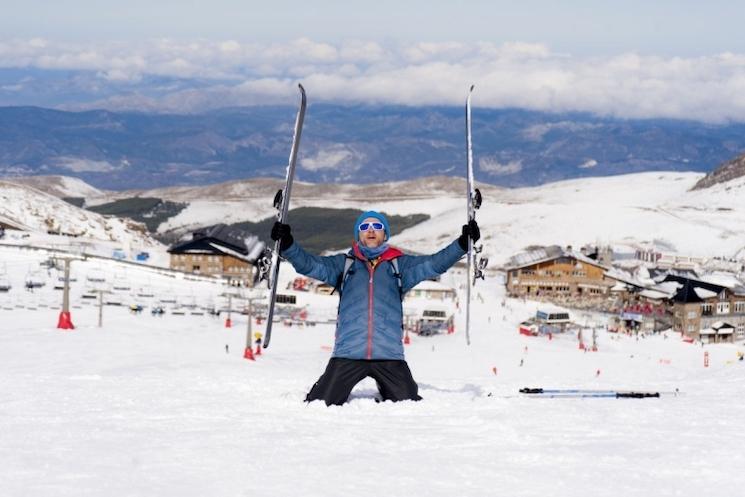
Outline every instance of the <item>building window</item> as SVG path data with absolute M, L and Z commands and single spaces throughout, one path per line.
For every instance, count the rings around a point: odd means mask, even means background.
M 729 302 L 718 302 L 717 305 L 717 314 L 729 314 L 730 307 Z
M 277 294 L 276 297 L 276 303 L 283 304 L 296 304 L 296 297 L 295 295 L 291 295 Z
M 691 324 L 689 324 L 687 328 L 687 331 L 690 332 L 694 332 L 695 330 L 695 325 Z
M 701 312 L 703 316 L 708 316 L 713 314 L 713 305 L 710 303 L 705 303 L 701 305 Z
M 745 313 L 745 301 L 739 301 L 735 302 L 734 307 L 736 313 Z
M 688 319 L 695 319 L 698 315 L 699 314 L 695 311 L 688 311 L 687 316 Z

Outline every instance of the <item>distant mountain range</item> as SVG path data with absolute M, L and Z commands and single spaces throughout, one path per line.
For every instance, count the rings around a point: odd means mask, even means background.
M 0 177 L 60 174 L 77 177 L 96 187 L 115 190 L 151 188 L 178 185 L 203 185 L 253 177 L 283 178 L 292 136 L 295 108 L 285 106 L 260 106 L 217 110 L 191 115 L 98 111 L 70 112 L 33 107 L 0 107 Z M 506 186 L 530 186 L 566 179 L 659 170 L 708 172 L 745 150 L 745 124 L 714 125 L 685 121 L 657 120 L 626 120 L 573 113 L 554 114 L 511 109 L 499 110 L 475 108 L 473 112 L 474 153 L 477 178 L 483 182 Z M 465 168 L 464 109 L 447 107 L 354 106 L 310 105 L 306 119 L 297 176 L 300 181 L 359 184 L 406 180 L 435 175 L 463 176 Z

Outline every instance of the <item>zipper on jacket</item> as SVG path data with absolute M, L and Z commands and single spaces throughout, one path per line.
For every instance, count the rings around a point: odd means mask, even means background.
M 373 324 L 373 279 L 375 267 L 368 263 L 369 278 L 368 293 L 368 326 L 367 349 L 367 359 L 370 360 L 372 359 L 372 346 Z

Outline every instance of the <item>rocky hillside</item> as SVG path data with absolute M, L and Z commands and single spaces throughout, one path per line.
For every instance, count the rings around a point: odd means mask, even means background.
M 745 176 L 745 153 L 744 153 L 724 163 L 719 166 L 695 184 L 692 190 L 698 190 L 710 187 L 716 184 L 726 182 L 740 177 Z
M 88 239 L 118 243 L 124 246 L 133 245 L 140 247 L 155 247 L 160 245 L 148 234 L 144 225 L 127 219 L 108 217 L 76 207 L 52 195 L 29 186 L 12 182 L 0 181 L 0 221 L 7 226 L 34 233 L 60 235 L 83 240 Z

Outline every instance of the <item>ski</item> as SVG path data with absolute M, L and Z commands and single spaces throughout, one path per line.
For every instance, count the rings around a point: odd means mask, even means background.
M 475 84 L 470 86 L 466 102 L 466 124 L 467 168 L 467 221 L 469 222 L 475 219 L 476 210 L 480 208 L 482 201 L 482 197 L 479 189 L 475 187 L 473 168 L 472 135 L 471 114 L 471 99 Z M 478 256 L 484 246 L 474 246 L 470 236 L 468 240 L 467 259 L 466 312 L 466 320 L 465 333 L 467 345 L 470 345 L 470 314 L 471 288 L 475 283 L 478 278 L 484 279 L 483 269 L 486 267 L 487 259 Z
M 277 220 L 282 223 L 286 223 L 287 216 L 295 170 L 297 157 L 306 108 L 306 94 L 302 85 L 298 84 L 301 99 L 295 123 L 292 145 L 286 172 L 285 187 L 276 193 L 273 204 L 277 211 Z M 275 306 L 280 260 L 280 243 L 278 239 L 274 245 L 274 249 L 270 254 L 266 253 L 260 264 L 260 278 L 267 280 L 269 291 L 269 298 L 267 312 L 266 328 L 263 339 L 263 349 L 270 345 L 273 317 Z
M 518 391 L 524 396 L 534 398 L 635 398 L 639 399 L 646 398 L 659 398 L 665 396 L 678 396 L 683 394 L 677 390 L 670 392 L 653 391 L 617 390 L 568 389 L 522 388 Z

